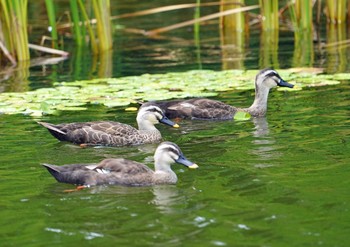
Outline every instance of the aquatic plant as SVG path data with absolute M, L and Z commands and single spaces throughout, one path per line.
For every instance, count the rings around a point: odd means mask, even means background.
M 254 80 L 258 70 L 230 70 L 217 72 L 208 70 L 194 70 L 181 73 L 151 74 L 146 74 L 139 76 L 132 76 L 117 78 L 111 78 L 66 82 L 55 82 L 53 88 L 41 88 L 33 91 L 18 93 L 9 92 L 0 94 L 0 113 L 7 114 L 16 114 L 21 113 L 37 117 L 46 114 L 56 114 L 62 111 L 78 111 L 87 109 L 89 104 L 99 104 L 107 107 L 126 106 L 137 100 L 163 100 L 175 98 L 202 97 L 210 97 L 218 95 L 220 92 L 232 90 L 254 90 Z M 310 87 L 337 84 L 342 80 L 350 80 L 350 74 L 318 75 L 313 71 L 309 72 L 302 70 L 298 71 L 294 69 L 288 70 L 278 70 L 279 74 L 286 80 L 296 85 L 293 90 L 299 90 L 305 87 Z M 280 88 L 277 90 L 284 90 L 284 88 Z

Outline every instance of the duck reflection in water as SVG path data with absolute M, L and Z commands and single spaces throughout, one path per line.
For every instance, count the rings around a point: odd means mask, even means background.
M 150 203 L 154 204 L 161 213 L 168 214 L 178 213 L 178 209 L 177 205 L 184 205 L 186 202 L 186 197 L 180 193 L 180 192 L 177 186 L 171 185 L 157 185 L 152 187 L 152 191 L 154 195 L 154 199 Z
M 252 135 L 254 138 L 252 142 L 254 145 L 251 150 L 251 153 L 259 157 L 259 161 L 267 161 L 280 156 L 280 153 L 275 151 L 276 147 L 274 146 L 275 142 L 275 140 L 270 134 L 270 132 L 268 124 L 266 117 L 261 117 L 257 118 L 252 118 L 252 120 L 254 124 L 254 130 L 252 131 Z M 271 166 L 271 164 L 265 164 L 259 163 L 254 166 L 262 168 Z

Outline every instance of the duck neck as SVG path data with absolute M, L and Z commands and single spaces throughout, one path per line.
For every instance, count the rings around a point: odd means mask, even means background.
M 161 140 L 162 137 L 160 132 L 159 130 L 155 128 L 154 124 L 148 121 L 141 121 L 143 122 L 138 122 L 138 128 L 139 134 L 141 137 L 141 139 L 148 143 L 151 143 L 156 141 Z
M 155 126 L 154 125 L 154 124 L 149 121 L 139 121 L 138 119 L 137 123 L 138 121 L 138 127 L 139 131 L 152 132 L 159 132 Z
M 270 89 L 266 87 L 262 87 L 258 88 L 256 85 L 255 94 L 255 99 L 253 103 L 250 107 L 245 110 L 251 114 L 251 115 L 256 117 L 265 116 L 267 111 L 267 105 L 269 90 Z
M 155 159 L 155 164 L 154 183 L 157 184 L 174 184 L 178 181 L 177 176 L 174 171 L 173 172 L 170 165 L 164 165 L 164 164 L 161 159 L 157 159 L 156 161 Z

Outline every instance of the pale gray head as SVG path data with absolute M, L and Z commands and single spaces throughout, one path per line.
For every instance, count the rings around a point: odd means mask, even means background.
M 262 70 L 257 74 L 255 82 L 256 86 L 256 90 L 257 89 L 260 87 L 266 87 L 270 89 L 271 88 L 278 86 L 283 87 L 287 87 L 292 88 L 295 86 L 283 80 L 280 76 L 275 70 L 268 68 Z
M 178 128 L 179 126 L 167 118 L 163 112 L 158 106 L 154 105 L 144 105 L 140 107 L 140 108 L 137 115 L 137 121 L 139 124 L 144 122 L 146 121 L 152 123 L 153 125 L 155 124 L 162 123 L 173 127 Z
M 184 155 L 179 147 L 175 143 L 169 142 L 162 142 L 157 148 L 154 155 L 155 163 L 156 164 L 167 165 L 169 166 L 174 163 L 178 163 L 183 165 L 189 168 L 194 169 L 198 168 L 198 165 L 188 160 Z

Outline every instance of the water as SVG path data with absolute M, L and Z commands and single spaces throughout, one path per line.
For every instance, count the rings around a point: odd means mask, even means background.
M 57 183 L 40 164 L 49 163 L 60 165 L 74 163 L 93 163 L 109 157 L 123 157 L 152 165 L 156 144 L 135 147 L 109 148 L 82 148 L 66 143 L 60 143 L 34 121 L 64 122 L 99 120 L 113 120 L 135 125 L 135 112 L 125 112 L 123 108 L 106 108 L 90 105 L 88 110 L 79 113 L 63 112 L 57 116 L 48 116 L 38 119 L 20 115 L 0 115 L 0 216 L 1 220 L 0 231 L 1 246 L 109 246 L 328 246 L 347 246 L 349 239 L 350 206 L 349 191 L 349 101 L 350 83 L 344 80 L 340 85 L 306 89 L 301 91 L 279 92 L 274 90 L 270 93 L 267 117 L 245 121 L 181 121 L 179 129 L 159 126 L 165 140 L 173 141 L 181 147 L 186 156 L 200 166 L 198 170 L 189 170 L 179 165 L 172 166 L 179 178 L 178 185 L 135 188 L 115 186 L 99 186 L 72 193 L 64 193 L 65 189 L 73 189 L 72 185 Z M 219 70 L 226 66 L 221 59 L 218 33 L 214 25 L 208 25 L 202 35 L 201 63 L 198 62 L 191 29 L 177 30 L 171 34 L 181 36 L 188 41 L 154 40 L 132 34 L 125 34 L 116 41 L 118 48 L 113 55 L 113 68 L 111 76 L 138 75 L 144 73 L 156 73 L 203 68 Z M 50 86 L 53 81 L 82 79 L 98 77 L 98 69 L 91 71 L 92 59 L 85 55 L 84 59 L 74 57 L 58 65 L 30 68 L 21 80 L 14 78 L 1 82 L 1 91 L 21 91 Z M 236 106 L 249 106 L 253 100 L 253 91 L 233 91 L 220 94 L 217 99 Z M 253 31 L 249 47 L 243 60 L 244 68 L 259 68 L 259 34 Z M 280 38 L 280 67 L 287 68 L 292 66 L 293 46 L 291 42 L 292 33 Z M 122 22 L 130 27 L 141 26 L 148 30 L 154 23 L 150 17 L 146 22 Z M 164 24 L 170 24 L 181 16 L 168 14 Z M 323 56 L 314 66 L 322 66 L 328 58 Z M 129 11 L 130 5 L 120 5 L 125 8 Z M 142 8 L 151 7 L 146 2 Z
M 177 185 L 134 188 L 115 186 L 100 186 L 73 193 L 62 192 L 74 186 L 57 183 L 40 164 L 45 162 L 62 165 L 77 162 L 96 162 L 105 158 L 118 156 L 152 164 L 155 145 L 118 148 L 80 148 L 71 144 L 58 142 L 31 118 L 22 116 L 0 116 L 1 132 L 0 146 L 2 151 L 0 172 L 1 202 L 0 216 L 2 220 L 0 237 L 4 246 L 30 246 L 57 245 L 73 246 L 79 243 L 86 245 L 175 246 L 326 246 L 346 246 L 350 220 L 348 191 L 350 170 L 348 166 L 349 118 L 348 110 L 349 96 L 349 83 L 345 82 L 337 87 L 324 87 L 296 92 L 275 92 L 270 93 L 268 117 L 239 122 L 231 121 L 216 122 L 182 121 L 180 130 L 159 126 L 165 139 L 177 142 L 188 158 L 198 163 L 200 168 L 196 170 L 188 170 L 178 165 L 172 166 L 180 179 Z M 104 108 L 92 107 L 80 115 L 65 112 L 60 116 L 48 116 L 43 120 L 52 122 L 65 121 L 86 121 L 96 116 L 100 119 L 111 119 L 133 124 L 136 113 L 127 113 L 120 109 L 115 112 Z M 226 102 L 241 106 L 250 105 L 252 92 L 232 92 L 224 94 Z

